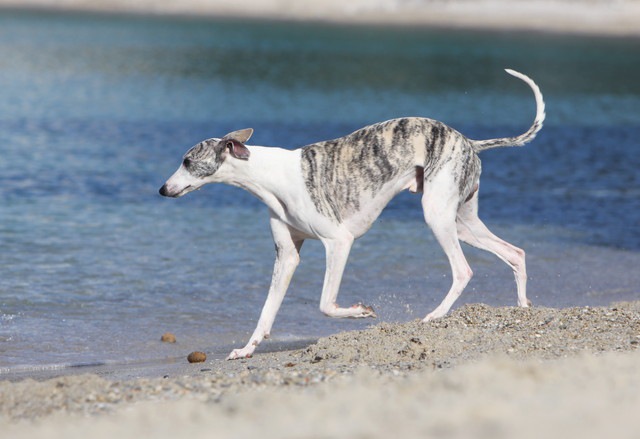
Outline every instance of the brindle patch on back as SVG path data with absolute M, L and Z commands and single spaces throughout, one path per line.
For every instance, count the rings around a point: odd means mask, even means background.
M 318 211 L 324 215 L 340 222 L 362 208 L 361 203 L 372 200 L 380 189 L 412 166 L 415 158 L 410 138 L 420 129 L 413 119 L 397 119 L 366 127 L 342 138 L 310 145 L 302 149 L 302 169 L 307 189 Z
M 423 173 L 425 182 L 453 161 L 453 176 L 459 187 L 461 202 L 468 196 L 477 182 L 480 172 L 480 161 L 466 137 L 442 123 L 424 118 L 402 118 L 371 125 L 342 138 L 313 144 L 302 148 L 301 165 L 307 189 L 318 211 L 328 217 L 340 222 L 364 208 L 385 185 L 410 172 Z M 417 154 L 425 158 L 416 163 Z

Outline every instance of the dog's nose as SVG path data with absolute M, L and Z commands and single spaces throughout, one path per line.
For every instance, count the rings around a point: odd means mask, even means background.
M 168 196 L 167 184 L 166 186 L 166 184 L 162 186 L 159 191 L 159 194 L 163 196 Z

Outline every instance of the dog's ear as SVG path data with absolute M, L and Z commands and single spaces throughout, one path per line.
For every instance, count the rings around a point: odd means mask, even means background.
M 223 137 L 222 141 L 225 148 L 229 150 L 230 154 L 237 159 L 248 160 L 250 153 L 249 149 L 244 144 L 251 136 L 253 132 L 253 128 L 249 128 L 240 130 L 229 133 Z
M 232 132 L 224 136 L 223 139 L 227 140 L 231 140 L 231 139 L 239 141 L 241 143 L 246 143 L 252 135 L 253 133 L 253 129 L 251 128 L 247 128 L 245 129 L 244 129 Z
M 250 153 L 249 149 L 241 142 L 235 139 L 232 138 L 228 139 L 223 139 L 224 147 L 228 150 L 231 155 L 237 159 L 245 160 L 249 160 Z

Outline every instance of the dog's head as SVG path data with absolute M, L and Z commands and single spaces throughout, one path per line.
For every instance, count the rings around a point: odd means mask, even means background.
M 178 169 L 167 181 L 159 191 L 161 195 L 169 197 L 179 197 L 199 188 L 205 184 L 217 181 L 216 175 L 227 160 L 249 160 L 250 152 L 244 143 L 252 136 L 253 129 L 248 128 L 232 132 L 219 139 L 215 138 L 204 140 L 193 147 L 184 155 L 182 163 Z

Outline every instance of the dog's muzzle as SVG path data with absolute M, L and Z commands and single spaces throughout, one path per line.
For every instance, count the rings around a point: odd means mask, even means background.
M 159 189 L 159 194 L 166 197 L 170 196 L 168 189 L 166 184 Z
M 166 197 L 178 198 L 196 189 L 190 185 L 181 189 L 181 190 L 177 191 L 174 189 L 170 189 L 168 185 L 164 184 L 159 190 L 159 194 Z
M 160 189 L 159 191 L 160 195 L 167 197 L 177 198 L 185 192 L 185 190 L 178 192 L 170 190 L 167 184 L 164 184 Z

